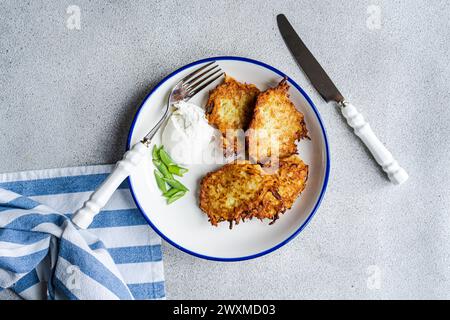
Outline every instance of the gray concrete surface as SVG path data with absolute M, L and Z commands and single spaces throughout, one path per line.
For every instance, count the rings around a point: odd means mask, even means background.
M 332 160 L 332 168 L 328 191 L 317 215 L 300 236 L 277 252 L 256 260 L 238 263 L 219 263 L 199 260 L 164 244 L 168 299 L 313 298 L 373 299 L 388 298 L 450 298 L 450 107 L 449 27 L 450 6 L 448 1 L 381 1 L 128 1 L 28 1 L 2 0 L 0 5 L 0 172 L 93 164 L 113 163 L 122 157 L 128 130 L 135 111 L 147 91 L 173 69 L 197 59 L 217 55 L 237 55 L 259 59 L 275 66 L 289 74 L 303 86 L 319 108 L 329 135 Z M 275 15 L 285 13 L 339 87 L 369 120 L 373 128 L 411 175 L 410 181 L 400 187 L 392 186 L 344 122 L 336 109 L 322 101 L 292 60 L 277 30 Z M 77 5 L 81 11 L 81 30 L 71 30 L 66 27 L 68 5 Z M 379 29 L 375 16 L 378 9 L 381 15 Z

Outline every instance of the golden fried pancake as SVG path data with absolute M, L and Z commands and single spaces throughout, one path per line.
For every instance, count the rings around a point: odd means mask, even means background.
M 224 82 L 211 91 L 206 107 L 206 116 L 209 124 L 217 128 L 222 133 L 224 149 L 235 152 L 243 148 L 243 144 L 238 144 L 238 132 L 235 131 L 241 128 L 244 132 L 248 127 L 253 114 L 253 110 L 257 96 L 260 92 L 258 88 L 251 84 L 243 84 L 226 75 Z
M 247 160 L 228 164 L 213 172 L 208 173 L 202 180 L 200 186 L 200 198 L 199 202 L 200 208 L 208 215 L 210 223 L 216 226 L 218 222 L 225 221 L 230 221 L 230 228 L 233 222 L 238 223 L 242 220 L 253 215 L 261 210 L 262 200 L 268 192 L 272 190 L 276 180 L 275 176 L 266 174 L 258 164 L 251 164 Z
M 282 80 L 277 87 L 271 88 L 260 94 L 257 99 L 252 120 L 249 126 L 247 142 L 248 140 L 249 153 L 250 157 L 259 163 L 265 163 L 274 158 L 283 158 L 291 155 L 297 153 L 296 141 L 307 136 L 307 131 L 303 114 L 297 110 L 293 103 L 290 101 L 288 93 L 289 87 L 286 80 Z
M 214 172 L 209 173 L 202 179 L 200 187 L 200 208 L 208 215 L 210 223 L 215 225 L 223 221 L 229 221 L 231 226 L 233 222 L 238 223 L 242 220 L 255 217 L 259 219 L 271 219 L 272 223 L 287 209 L 291 208 L 293 204 L 305 187 L 308 174 L 308 166 L 296 155 L 291 156 L 280 160 L 278 170 L 273 174 L 267 174 L 260 165 L 251 163 L 247 161 L 242 161 L 228 164 Z
M 308 175 L 308 166 L 296 154 L 279 160 L 279 167 L 275 175 L 277 179 L 276 186 L 276 193 L 269 193 L 265 197 L 264 211 L 256 212 L 254 216 L 260 219 L 266 218 L 274 220 L 278 219 L 280 213 L 282 213 L 286 210 L 291 208 L 295 201 L 304 189 L 305 188 Z M 273 196 L 276 194 L 277 197 Z

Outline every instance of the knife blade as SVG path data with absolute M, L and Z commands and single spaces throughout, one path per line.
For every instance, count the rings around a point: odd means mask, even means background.
M 302 69 L 313 85 L 325 101 L 335 101 L 339 103 L 343 102 L 344 98 L 322 67 L 309 50 L 300 38 L 284 14 L 279 14 L 277 17 L 277 21 L 280 32 L 287 46 L 299 67 Z
M 368 123 L 354 105 L 345 100 L 343 96 L 331 80 L 327 74 L 303 42 L 287 19 L 282 13 L 277 16 L 277 21 L 280 32 L 288 48 L 301 70 L 302 69 L 313 85 L 325 101 L 336 101 L 341 108 L 341 111 L 349 126 L 353 128 L 354 133 L 358 136 L 367 147 L 377 162 L 385 172 L 390 180 L 395 184 L 401 184 L 409 178 L 408 174 L 398 163 L 387 149 L 376 136 Z

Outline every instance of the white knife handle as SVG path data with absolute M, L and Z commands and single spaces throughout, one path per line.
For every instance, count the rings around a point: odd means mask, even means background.
M 395 184 L 401 184 L 407 180 L 409 176 L 405 170 L 399 166 L 398 162 L 394 159 L 392 155 L 379 140 L 374 133 L 371 128 L 364 118 L 352 104 L 344 101 L 340 104 L 342 113 L 346 119 L 348 124 L 354 129 L 354 133 L 362 140 L 374 157 L 377 162 L 387 174 L 391 182 Z
M 94 192 L 84 204 L 82 208 L 76 211 L 72 219 L 73 223 L 77 225 L 79 228 L 84 229 L 88 228 L 94 218 L 106 204 L 109 200 L 114 192 L 120 185 L 134 170 L 144 157 L 147 150 L 147 145 L 139 141 L 128 151 L 124 154 L 123 159 L 118 162 L 113 170 L 105 180 Z

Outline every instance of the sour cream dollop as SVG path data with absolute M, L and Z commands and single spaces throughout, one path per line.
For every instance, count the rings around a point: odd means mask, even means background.
M 200 107 L 194 104 L 186 102 L 179 102 L 173 106 L 175 110 L 169 118 L 162 134 L 162 143 L 165 149 L 170 155 L 175 162 L 186 165 L 189 164 L 202 163 L 203 151 L 207 148 L 211 141 L 215 129 L 209 125 L 206 119 L 204 110 Z

